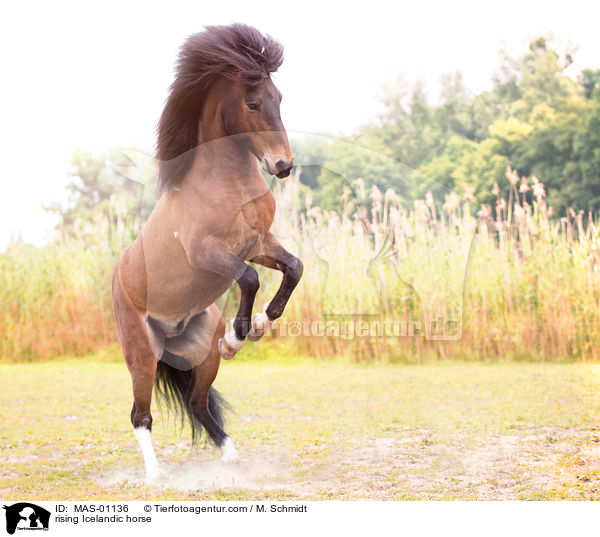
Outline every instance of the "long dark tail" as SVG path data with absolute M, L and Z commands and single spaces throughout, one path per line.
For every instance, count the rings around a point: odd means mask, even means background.
M 158 362 L 155 379 L 156 391 L 169 410 L 180 416 L 182 427 L 186 416 L 191 426 L 192 432 L 192 444 L 202 437 L 205 429 L 195 415 L 190 405 L 190 400 L 192 393 L 194 371 L 187 360 L 177 357 L 187 363 L 187 369 L 172 366 L 162 360 Z M 209 410 L 215 420 L 223 430 L 224 427 L 224 411 L 232 408 L 212 385 L 209 389 L 208 404 Z M 186 364 L 181 364 L 184 368 Z M 210 438 L 209 434 L 205 435 Z

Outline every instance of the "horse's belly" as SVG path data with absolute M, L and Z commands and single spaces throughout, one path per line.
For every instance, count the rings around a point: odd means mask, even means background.
M 171 325 L 175 326 L 187 317 L 203 311 L 220 298 L 232 286 L 233 280 L 212 273 L 195 271 L 194 275 L 185 274 L 178 277 L 161 278 L 157 273 L 148 277 L 147 294 L 147 314 Z

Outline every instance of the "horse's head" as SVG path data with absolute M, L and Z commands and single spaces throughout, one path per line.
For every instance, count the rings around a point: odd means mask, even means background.
M 275 40 L 246 25 L 235 24 L 230 26 L 210 26 L 203 32 L 190 36 L 183 45 L 178 60 L 175 80 L 172 85 L 158 126 L 157 157 L 159 164 L 159 189 L 164 190 L 179 185 L 191 168 L 198 146 L 205 144 L 206 152 L 218 146 L 223 160 L 236 160 L 230 149 L 237 151 L 242 143 L 242 157 L 247 158 L 247 152 L 256 156 L 267 173 L 283 178 L 290 174 L 293 164 L 293 156 L 280 115 L 281 95 L 269 76 L 277 70 L 283 61 L 283 47 Z M 213 146 L 207 142 L 217 142 Z
M 257 84 L 245 84 L 241 81 L 234 84 L 234 89 L 230 93 L 224 107 L 222 115 L 226 132 L 230 134 L 241 135 L 247 144 L 249 149 L 260 161 L 265 172 L 283 179 L 289 175 L 293 166 L 293 154 L 290 147 L 287 135 L 280 116 L 280 104 L 282 96 L 270 78 L 266 78 Z

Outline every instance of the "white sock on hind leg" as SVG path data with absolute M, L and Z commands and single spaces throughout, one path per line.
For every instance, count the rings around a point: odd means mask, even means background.
M 239 460 L 239 455 L 237 451 L 231 438 L 228 436 L 221 447 L 222 453 L 222 461 L 227 462 L 235 462 Z

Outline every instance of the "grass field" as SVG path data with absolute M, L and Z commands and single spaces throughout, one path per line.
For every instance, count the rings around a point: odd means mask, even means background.
M 223 363 L 216 385 L 234 407 L 227 426 L 243 457 L 237 465 L 224 465 L 213 448 L 204 443 L 192 448 L 187 427 L 182 433 L 170 418 L 155 410 L 154 436 L 158 456 L 168 471 L 160 486 L 149 488 L 142 483 L 142 461 L 128 420 L 131 401 L 129 375 L 122 362 L 79 360 L 0 366 L 0 497 L 7 499 L 425 499 L 597 499 L 600 495 L 600 365 L 576 364 L 453 363 L 430 365 L 356 365 L 345 362 L 301 360 L 284 362 L 236 361 Z

